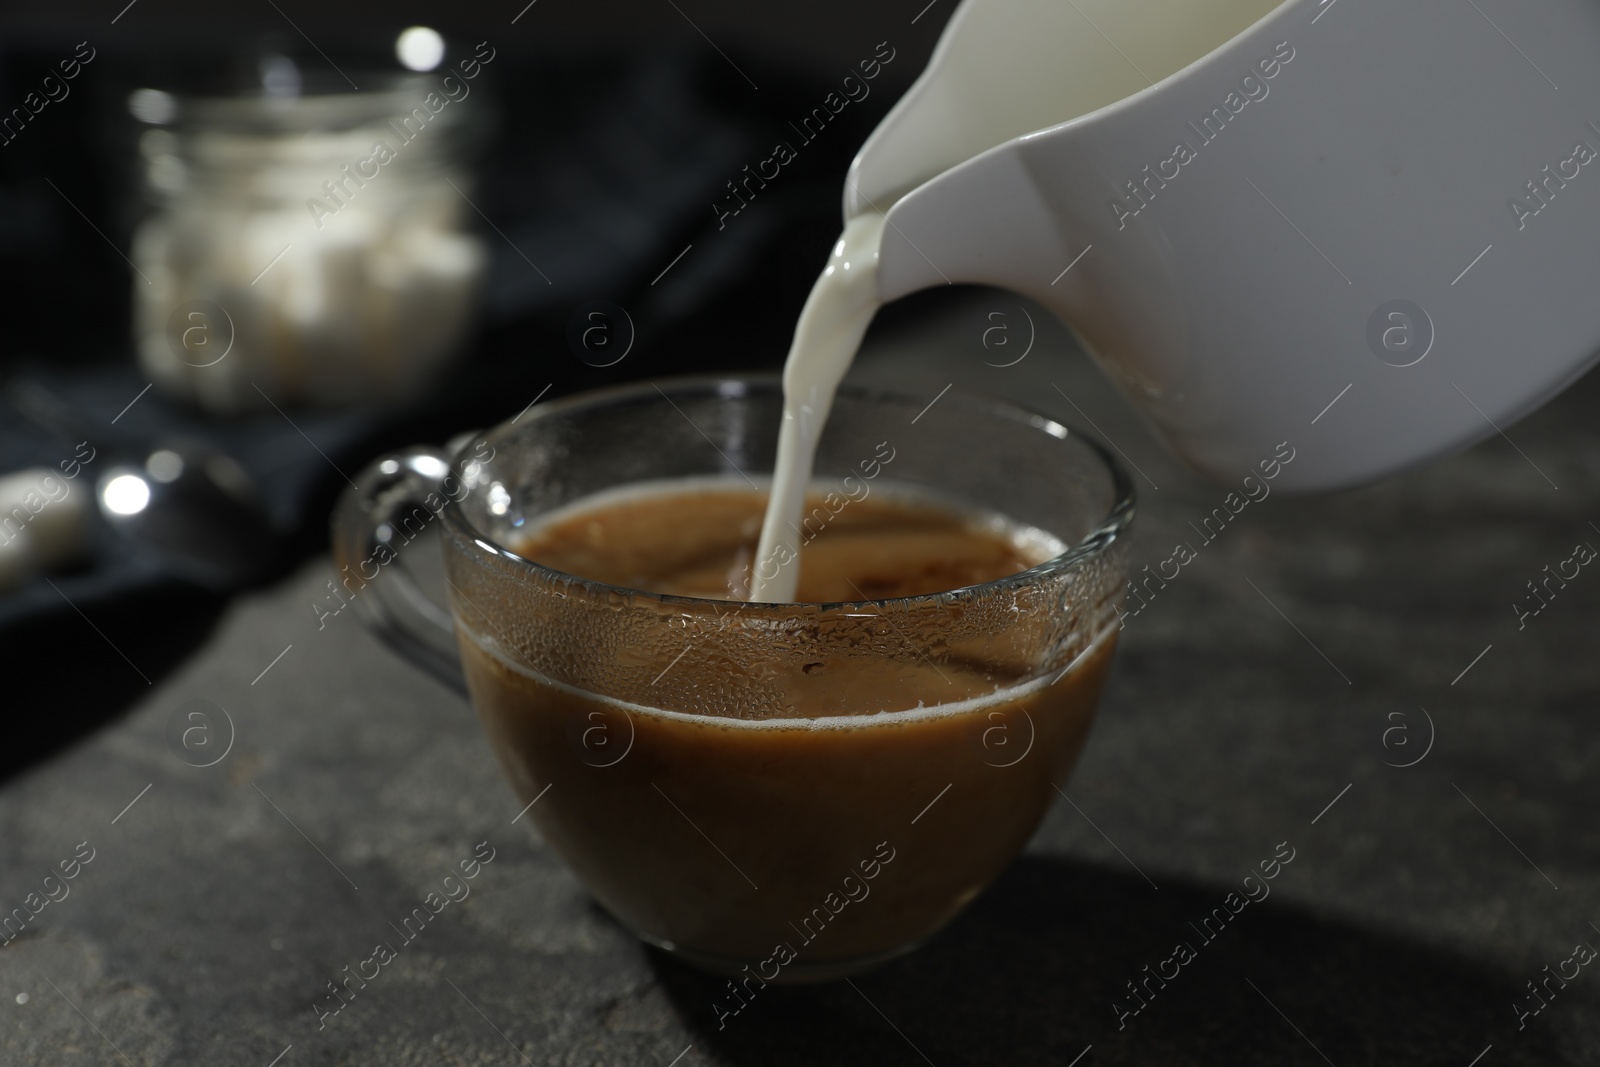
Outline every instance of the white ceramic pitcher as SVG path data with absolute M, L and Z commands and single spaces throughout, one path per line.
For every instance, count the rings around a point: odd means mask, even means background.
M 1464 446 L 1527 414 L 1584 372 L 1600 344 L 1600 6 L 1590 0 L 976 0 L 966 0 L 953 16 L 927 70 L 863 146 L 846 180 L 845 215 L 888 211 L 878 276 L 883 300 L 952 281 L 997 284 L 1039 300 L 1062 318 L 1179 455 L 1206 473 L 1233 480 L 1288 440 L 1299 452 L 1280 485 L 1315 491 L 1365 482 Z

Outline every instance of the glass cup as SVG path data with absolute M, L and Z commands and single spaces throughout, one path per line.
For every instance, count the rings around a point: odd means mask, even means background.
M 651 482 L 716 479 L 740 489 L 772 469 L 783 396 L 777 378 L 682 380 L 599 391 L 536 407 L 454 450 L 409 449 L 372 463 L 340 503 L 333 529 L 336 560 L 367 621 L 403 655 L 466 689 L 527 817 L 612 915 L 645 941 L 745 984 L 825 979 L 858 972 L 918 946 L 974 899 L 1028 840 L 1083 747 L 1114 646 L 1134 494 L 1129 479 L 1100 445 L 1039 414 L 951 391 L 930 408 L 926 399 L 849 385 L 840 390 L 817 455 L 816 489 L 869 484 L 873 492 L 907 491 L 1055 536 L 1059 554 L 1014 576 L 944 593 L 855 603 L 756 604 L 653 594 L 568 575 L 517 555 L 519 539 L 546 516 L 601 493 Z M 432 605 L 392 561 L 438 515 L 451 611 Z M 795 718 L 794 708 L 826 708 L 828 714 Z

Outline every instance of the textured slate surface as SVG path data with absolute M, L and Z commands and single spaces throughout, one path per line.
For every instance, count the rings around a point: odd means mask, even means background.
M 390 657 L 347 611 L 318 629 L 310 604 L 331 572 L 325 558 L 230 608 L 209 643 L 121 721 L 0 791 L 0 906 L 13 909 L 85 840 L 95 857 L 0 955 L 0 1064 L 679 1064 L 1348 1064 L 1591 1063 L 1600 1046 L 1600 977 L 1588 966 L 1520 1031 L 1512 1005 L 1580 940 L 1600 945 L 1600 837 L 1595 820 L 1598 575 L 1586 568 L 1520 631 L 1511 603 L 1600 523 L 1600 380 L 1590 378 L 1521 425 L 1429 470 L 1336 497 L 1253 503 L 1128 625 L 1099 721 L 1079 771 L 1025 854 L 990 892 L 923 951 L 849 984 L 764 992 L 720 1033 L 710 1006 L 720 984 L 640 946 L 608 919 L 522 822 L 466 706 Z M 1228 491 L 1178 468 L 1046 316 L 1026 360 L 981 343 L 999 311 L 1019 345 L 1028 332 L 1011 297 L 980 292 L 918 304 L 919 327 L 874 337 L 865 371 L 934 394 L 948 381 L 1016 397 L 1112 440 L 1142 472 L 1133 567 L 1157 564 Z M 323 1030 L 311 1005 L 344 966 L 356 964 L 480 840 L 498 850 L 463 902 L 450 905 Z M 167 734 L 170 717 L 194 698 L 225 707 L 235 736 L 226 757 L 207 769 L 185 765 Z M 1250 905 L 1209 945 L 1190 929 L 1284 840 L 1296 851 L 1264 902 Z M 1186 939 L 1198 955 L 1121 1030 L 1112 1003 Z M 130 669 L 85 625 L 83 670 Z M 1338 406 L 1302 434 L 1309 449 Z M 51 714 L 49 706 L 9 707 L 10 717 Z

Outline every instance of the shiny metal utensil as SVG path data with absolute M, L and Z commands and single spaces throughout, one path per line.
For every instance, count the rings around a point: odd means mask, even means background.
M 173 438 L 144 444 L 123 433 L 89 426 L 37 379 L 15 380 L 7 390 L 8 399 L 24 416 L 42 428 L 78 440 L 87 440 L 107 462 L 95 484 L 96 508 L 109 526 L 134 550 L 147 555 L 194 582 L 216 589 L 230 589 L 247 583 L 270 570 L 280 551 L 279 539 L 249 473 L 227 454 L 202 442 Z

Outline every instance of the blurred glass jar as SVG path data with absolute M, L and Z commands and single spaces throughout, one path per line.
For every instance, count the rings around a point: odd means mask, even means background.
M 484 130 L 483 108 L 465 103 L 473 87 L 456 77 L 452 93 L 435 77 L 393 77 L 379 90 L 300 95 L 296 68 L 287 59 L 277 73 L 265 65 L 262 92 L 228 97 L 181 97 L 151 88 L 130 95 L 130 112 L 146 126 L 139 139 L 150 209 L 133 238 L 134 331 L 140 365 L 160 388 L 212 412 L 227 414 L 277 404 L 343 405 L 403 399 L 419 390 L 453 356 L 471 323 L 486 259 L 480 239 L 467 228 L 470 160 Z

